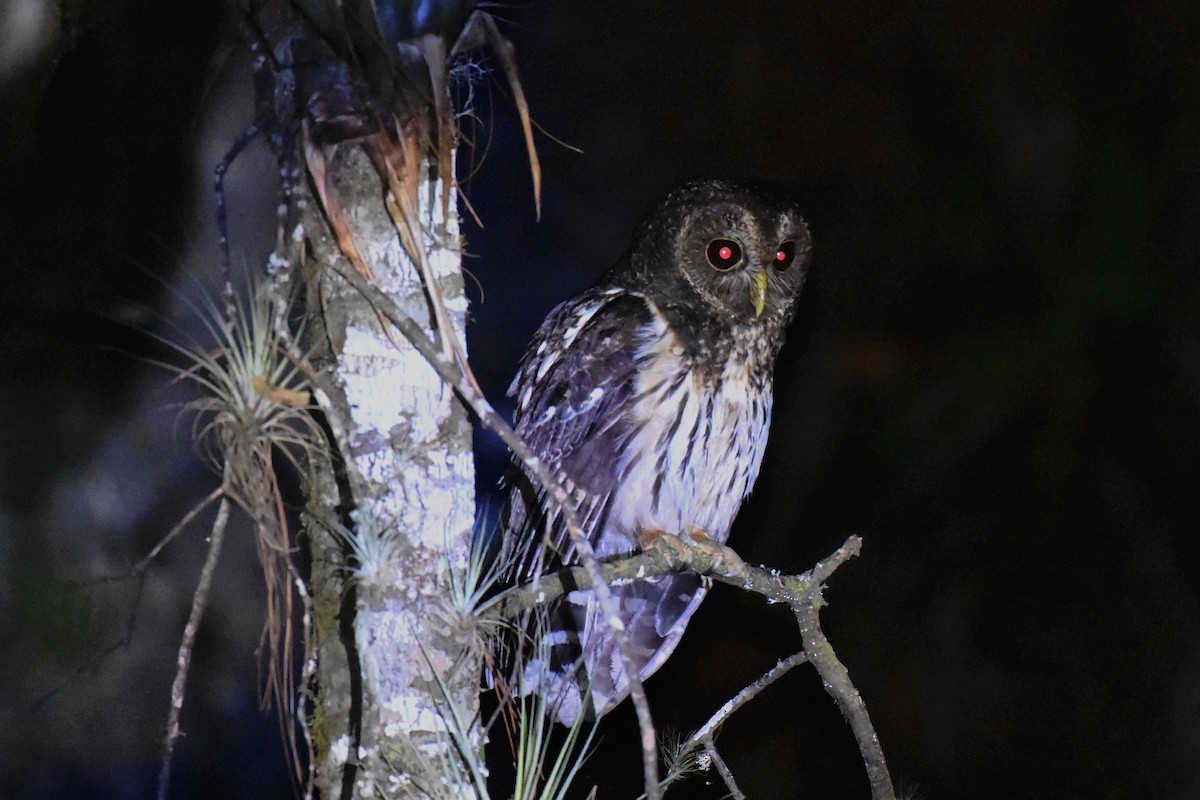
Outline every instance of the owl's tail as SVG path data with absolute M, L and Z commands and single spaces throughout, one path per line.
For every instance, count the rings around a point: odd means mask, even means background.
M 629 694 L 629 679 L 617 647 L 616 634 L 604 622 L 593 593 L 581 590 L 571 592 L 547 612 L 540 633 L 535 631 L 532 640 L 534 646 L 521 668 L 517 681 L 520 695 L 539 694 L 548 701 L 548 713 L 569 728 L 582 715 L 591 719 L 608 713 Z M 641 679 L 645 680 L 666 661 L 683 635 L 686 625 L 707 593 L 707 581 L 693 574 L 678 574 L 611 587 L 625 627 L 625 637 Z

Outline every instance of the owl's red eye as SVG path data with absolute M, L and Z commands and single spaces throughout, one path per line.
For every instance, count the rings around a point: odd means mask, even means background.
M 732 239 L 718 238 L 711 241 L 706 248 L 706 257 L 711 266 L 720 271 L 727 271 L 738 265 L 742 259 L 742 249 L 739 243 Z
M 789 240 L 782 243 L 779 247 L 775 254 L 773 264 L 778 271 L 784 271 L 793 263 L 795 246 L 794 242 Z

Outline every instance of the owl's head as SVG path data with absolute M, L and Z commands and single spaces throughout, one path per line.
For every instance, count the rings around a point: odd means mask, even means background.
M 662 201 L 642 225 L 631 250 L 629 264 L 637 284 L 664 310 L 700 310 L 730 325 L 782 327 L 790 318 L 809 265 L 811 242 L 808 227 L 797 205 L 776 189 L 758 184 L 720 180 L 705 180 L 685 184 Z

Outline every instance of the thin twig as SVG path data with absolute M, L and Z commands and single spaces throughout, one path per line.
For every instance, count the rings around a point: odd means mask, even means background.
M 171 694 L 171 704 L 156 797 L 160 800 L 166 800 L 168 789 L 172 756 L 175 743 L 180 734 L 180 719 L 189 668 L 198 629 L 204 613 L 228 521 L 230 505 L 229 497 L 223 494 L 212 530 L 208 551 L 193 598 L 191 610 L 183 635 L 177 657 L 177 666 Z
M 736 800 L 747 800 L 745 795 L 738 786 L 731 772 L 720 755 L 711 736 L 706 736 L 702 741 L 705 750 L 729 790 L 732 797 Z
M 457 363 L 446 358 L 415 321 L 401 310 L 391 298 L 356 272 L 346 268 L 335 258 L 330 263 L 332 268 L 394 325 L 398 328 L 443 380 L 453 388 L 478 417 L 484 426 L 498 435 L 562 511 L 571 540 L 589 577 L 606 625 L 613 630 L 619 653 L 629 681 L 630 698 L 637 714 L 647 795 L 652 800 L 660 800 L 655 732 L 643 685 L 625 636 L 615 600 L 601 572 L 600 565 L 588 539 L 583 535 L 574 506 L 567 493 L 542 462 L 467 379 Z
M 215 499 L 225 491 L 225 486 L 221 485 L 189 511 L 181 521 L 159 541 L 149 554 L 131 570 L 121 575 L 100 576 L 83 581 L 71 580 L 64 582 L 72 588 L 81 588 L 136 579 L 136 583 L 125 624 L 124 634 L 111 644 L 104 646 L 97 655 L 89 655 L 57 685 L 42 694 L 30 707 L 32 711 L 37 711 L 59 694 L 63 689 L 74 684 L 81 674 L 92 668 L 98 660 L 102 660 L 117 650 L 128 646 L 133 638 L 136 626 L 137 614 L 145 584 L 146 572 L 151 562 L 164 547 L 181 533 L 189 523 Z
M 780 661 L 770 670 L 728 701 L 699 729 L 691 736 L 692 742 L 701 742 L 714 736 L 717 730 L 731 715 L 791 669 L 808 660 L 806 652 L 800 651 Z
M 223 483 L 198 503 L 165 535 L 158 542 L 144 558 L 127 573 L 123 575 L 97 577 L 94 582 L 108 583 L 121 581 L 142 575 L 149 567 L 151 563 L 166 546 L 172 541 L 210 504 L 225 493 L 227 486 Z
M 809 573 L 810 579 L 821 585 L 843 564 L 851 558 L 861 554 L 862 538 L 856 535 L 851 535 L 834 553 L 819 562 Z
M 686 741 L 680 747 L 681 751 L 693 752 L 702 747 L 707 754 L 711 764 L 715 766 L 734 798 L 745 798 L 736 783 L 731 771 L 720 756 L 715 745 L 715 735 L 720 726 L 734 713 L 792 668 L 808 660 L 805 652 L 801 651 L 780 661 L 770 670 L 728 701 L 702 726 Z M 669 777 L 663 784 L 664 790 L 671 779 Z

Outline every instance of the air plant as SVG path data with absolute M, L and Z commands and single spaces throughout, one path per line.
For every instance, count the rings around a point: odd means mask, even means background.
M 164 796 L 190 655 L 223 536 L 230 499 L 253 520 L 267 597 L 267 616 L 263 635 L 269 666 L 264 702 L 274 697 L 293 762 L 299 764 L 299 749 L 292 724 L 296 691 L 291 665 L 293 645 L 293 581 L 298 580 L 291 558 L 292 544 L 275 465 L 279 454 L 300 470 L 305 454 L 322 445 L 322 431 L 311 414 L 311 371 L 287 324 L 291 302 L 277 284 L 250 282 L 244 298 L 229 294 L 223 307 L 210 297 L 189 305 L 207 342 L 177 326 L 178 339 L 163 334 L 155 337 L 180 358 L 179 362 L 156 361 L 198 390 L 199 396 L 181 406 L 181 417 L 192 417 L 191 434 L 202 460 L 222 477 L 222 507 L 210 541 L 210 552 L 193 598 L 192 613 L 181 645 L 159 793 Z

